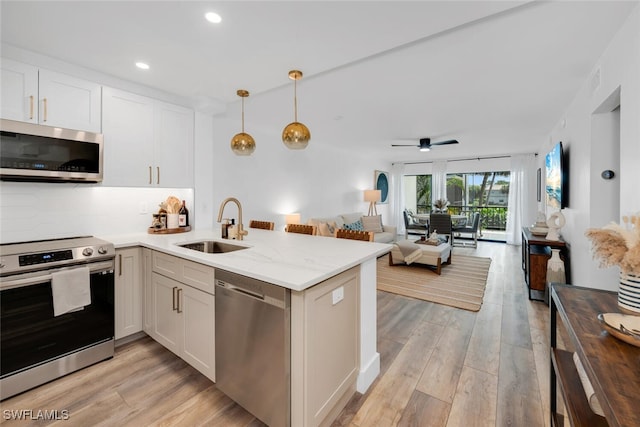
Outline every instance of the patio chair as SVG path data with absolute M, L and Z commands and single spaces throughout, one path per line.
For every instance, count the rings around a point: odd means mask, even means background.
M 452 226 L 451 215 L 447 213 L 431 213 L 429 221 L 429 235 L 435 231 L 438 235 L 445 235 L 449 236 L 449 242 L 453 247 L 454 243 L 454 236 L 452 230 Z
M 467 234 L 471 234 L 472 242 L 468 246 L 472 247 L 477 248 L 478 236 L 480 232 L 480 212 L 475 212 L 472 216 L 471 224 L 466 226 L 453 228 L 453 233 Z M 458 240 L 458 246 L 467 246 L 465 242 Z
M 408 235 L 411 234 L 415 235 L 426 236 L 429 227 L 425 224 L 420 224 L 414 221 L 412 216 L 409 214 L 408 210 L 404 210 L 403 212 L 405 227 L 405 239 L 408 239 Z

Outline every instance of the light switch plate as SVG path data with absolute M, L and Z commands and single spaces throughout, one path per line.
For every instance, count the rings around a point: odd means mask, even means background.
M 342 286 L 332 291 L 332 304 L 334 305 L 338 303 L 344 299 L 344 287 Z

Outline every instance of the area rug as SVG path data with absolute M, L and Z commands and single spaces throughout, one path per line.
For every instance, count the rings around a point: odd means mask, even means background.
M 389 292 L 471 311 L 478 311 L 481 306 L 486 286 L 488 273 L 491 262 L 490 258 L 459 255 L 453 255 L 451 265 L 443 265 L 440 276 L 436 274 L 425 266 L 418 264 L 389 266 L 388 257 L 380 257 L 377 262 L 377 290 Z

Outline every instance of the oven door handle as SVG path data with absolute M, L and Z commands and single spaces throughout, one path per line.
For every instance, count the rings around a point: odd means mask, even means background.
M 0 279 L 0 289 L 4 290 L 28 286 L 50 281 L 52 280 L 51 270 L 49 273 L 27 277 L 28 278 L 15 278 L 8 280 L 4 280 Z M 89 266 L 90 274 L 96 274 L 106 272 L 114 273 L 114 265 L 113 261 L 105 261 L 90 264 Z M 79 266 L 71 266 L 73 267 L 61 268 L 53 271 L 64 271 L 73 269 Z

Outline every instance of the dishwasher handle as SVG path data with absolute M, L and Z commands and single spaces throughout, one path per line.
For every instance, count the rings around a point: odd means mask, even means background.
M 264 300 L 265 298 L 264 294 L 256 292 L 246 288 L 238 286 L 232 284 L 221 280 L 216 281 L 216 285 L 222 287 L 230 291 L 233 291 L 241 293 L 260 300 Z

